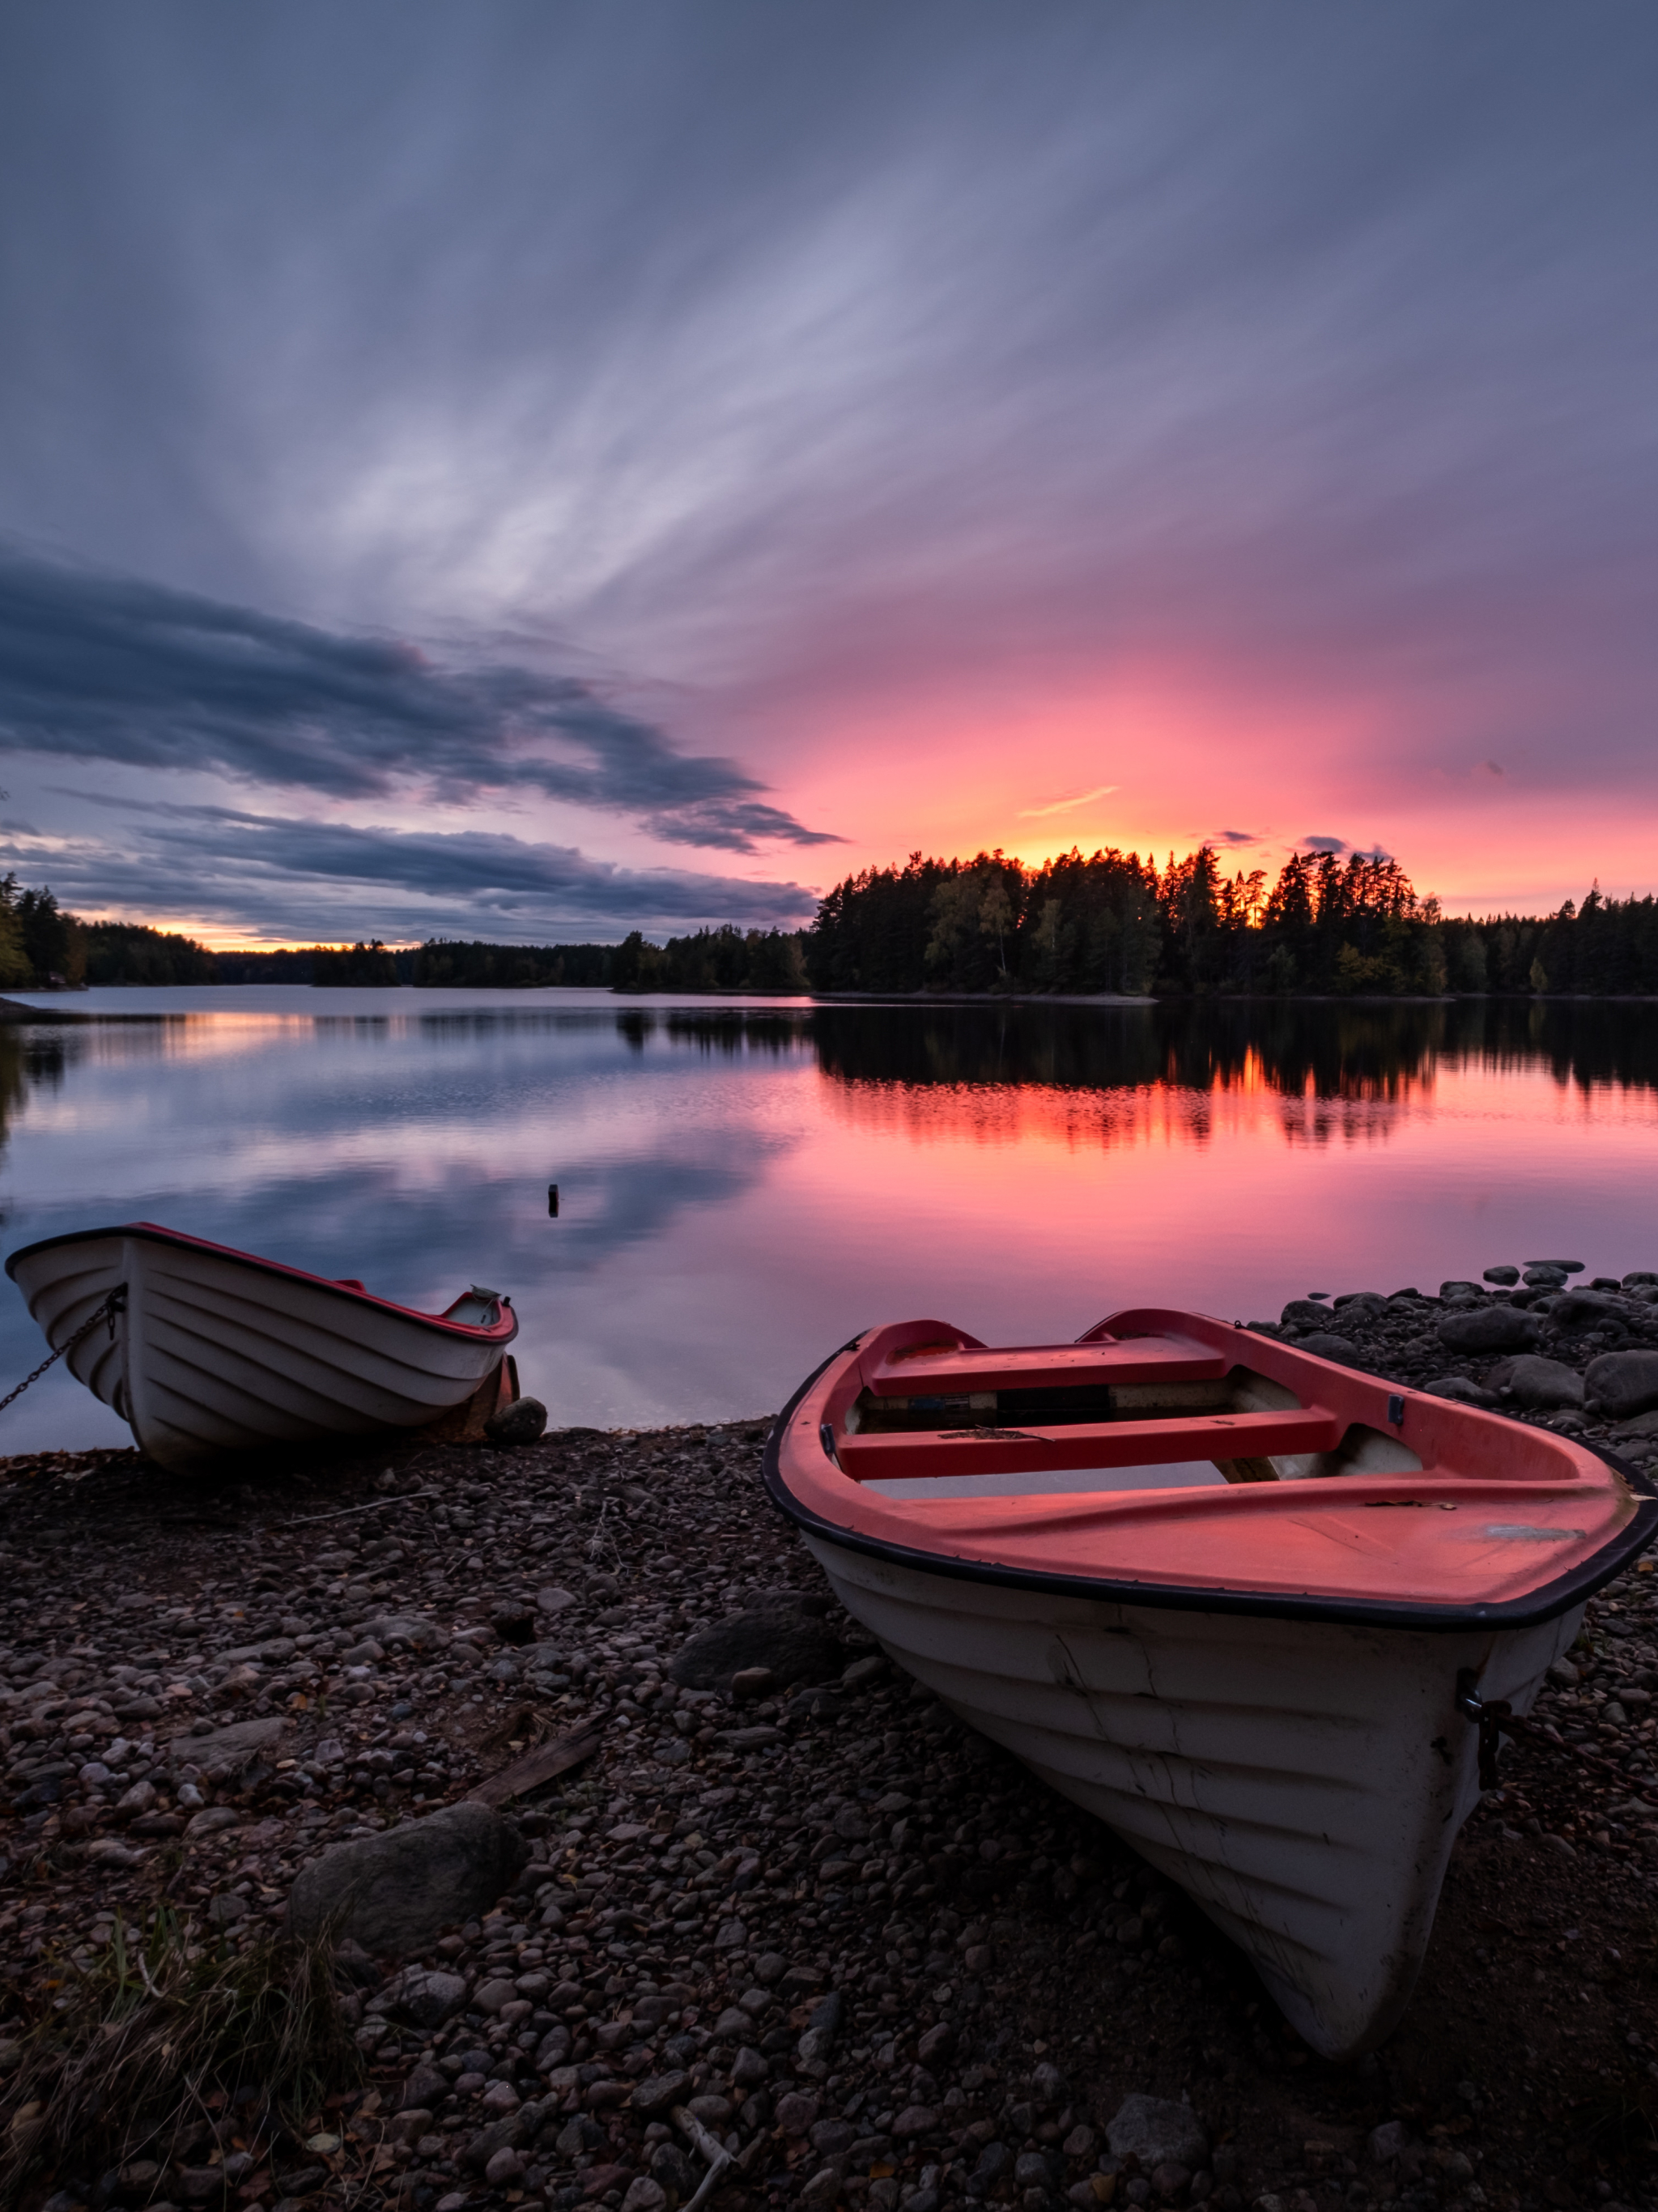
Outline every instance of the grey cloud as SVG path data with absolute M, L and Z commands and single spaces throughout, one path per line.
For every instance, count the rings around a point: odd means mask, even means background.
M 689 872 L 628 870 L 567 848 L 489 832 L 410 832 L 256 814 L 221 807 L 107 802 L 124 817 L 119 839 L 87 838 L 46 846 L 9 830 L 0 831 L 0 861 L 35 882 L 48 879 L 64 905 L 87 914 L 187 912 L 267 938 L 325 939 L 367 933 L 393 939 L 442 933 L 484 933 L 519 942 L 584 934 L 614 939 L 635 927 L 659 934 L 728 921 L 759 928 L 799 927 L 815 910 L 812 893 L 796 884 L 743 880 Z
M 117 577 L 0 545 L 0 747 L 155 769 L 215 772 L 252 783 L 355 799 L 420 788 L 442 802 L 465 804 L 484 792 L 529 792 L 636 817 L 665 841 L 750 853 L 762 838 L 811 846 L 841 841 L 804 826 L 759 796 L 765 787 L 730 760 L 680 754 L 655 726 L 611 706 L 584 682 L 499 662 L 445 665 L 400 641 L 331 631 L 131 578 Z

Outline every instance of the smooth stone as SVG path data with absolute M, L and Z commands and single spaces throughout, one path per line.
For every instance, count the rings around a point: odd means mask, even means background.
M 186 1759 L 204 1771 L 223 1765 L 247 1765 L 257 1756 L 275 1748 L 288 1725 L 283 1717 L 274 1715 L 232 1724 L 200 1734 L 186 1731 L 170 1739 L 170 1749 L 175 1756 Z
M 1421 1386 L 1424 1392 L 1450 1401 L 1489 1409 L 1495 1407 L 1499 1402 L 1496 1393 L 1460 1376 L 1447 1376 L 1430 1380 Z
M 1484 1280 L 1497 1286 L 1511 1286 L 1520 1282 L 1520 1270 L 1512 1265 L 1502 1265 L 1485 1269 L 1483 1275 Z
M 1621 1300 L 1590 1289 L 1571 1289 L 1555 1299 L 1550 1310 L 1551 1318 L 1556 1327 L 1574 1332 L 1589 1327 L 1607 1319 L 1622 1325 L 1625 1319 L 1625 1310 Z
M 1461 1353 L 1491 1353 L 1516 1352 L 1533 1349 L 1541 1335 L 1541 1324 L 1530 1314 L 1515 1310 L 1511 1304 L 1494 1303 L 1487 1306 L 1443 1316 L 1436 1325 L 1436 1335 L 1445 1349 Z
M 484 1425 L 484 1434 L 489 1442 L 500 1446 L 516 1447 L 535 1443 L 545 1431 L 548 1418 L 547 1407 L 539 1401 L 528 1395 L 519 1397 L 490 1417 Z
M 1613 1419 L 1623 1420 L 1658 1406 L 1658 1350 L 1631 1350 L 1606 1352 L 1590 1362 L 1584 1376 L 1586 1401 L 1591 1407 Z
M 647 2075 L 635 2084 L 630 2106 L 634 2112 L 648 2119 L 669 2112 L 674 2105 L 682 2102 L 689 2084 L 689 2075 L 681 2069 Z
M 288 1907 L 288 1925 L 301 1936 L 313 1935 L 331 1923 L 375 1954 L 404 1958 L 428 1949 L 445 1929 L 480 1914 L 498 1899 L 530 1859 L 530 1849 L 515 1825 L 480 1803 L 465 1800 L 442 1811 L 380 1833 L 337 1844 L 301 1870 L 293 1887 Z
M 1627 1289 L 1650 1286 L 1658 1286 L 1658 1273 L 1649 1271 L 1633 1271 L 1622 1277 L 1622 1286 Z
M 1310 1333 L 1303 1336 L 1294 1349 L 1329 1361 L 1346 1364 L 1353 1364 L 1358 1356 L 1351 1340 L 1327 1329 Z
M 1135 2156 L 1147 2171 L 1165 2164 L 1178 2164 L 1195 2171 L 1206 2164 L 1210 2148 L 1206 2130 L 1189 2105 L 1135 2094 L 1127 2098 L 1107 2128 L 1107 2140 L 1111 2152 L 1119 2158 Z
M 1349 1321 L 1363 1321 L 1374 1319 L 1386 1314 L 1388 1301 L 1380 1294 L 1370 1291 L 1339 1296 L 1333 1302 L 1334 1310 Z
M 726 1690 L 736 1674 L 760 1668 L 768 1668 L 779 1686 L 837 1679 L 848 1661 L 846 1649 L 822 1622 L 793 1601 L 753 1607 L 716 1623 L 690 1638 L 674 1656 L 669 1670 L 672 1680 L 682 1686 Z
M 1322 1304 L 1303 1298 L 1292 1300 L 1284 1304 L 1279 1317 L 1279 1327 L 1320 1329 L 1328 1328 L 1331 1316 Z
M 1564 1275 L 1584 1272 L 1585 1263 L 1574 1260 L 1548 1259 L 1529 1261 L 1524 1263 L 1527 1267 L 1541 1267 L 1557 1271 Z
M 1545 1264 L 1527 1264 L 1521 1279 L 1526 1286 L 1534 1288 L 1557 1288 L 1564 1286 L 1567 1279 L 1566 1272 Z
M 1582 1407 L 1584 1401 L 1584 1382 L 1576 1370 L 1559 1362 L 1535 1354 L 1526 1354 L 1501 1364 L 1488 1378 L 1521 1407 L 1534 1410 Z
M 394 1614 L 371 1620 L 364 1633 L 388 1650 L 401 1646 L 417 1652 L 444 1648 L 452 1641 L 449 1632 L 439 1621 L 425 1616 Z

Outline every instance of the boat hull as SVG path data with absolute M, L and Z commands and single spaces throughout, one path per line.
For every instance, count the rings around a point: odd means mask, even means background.
M 63 1346 L 116 1289 L 125 1286 L 125 1306 L 110 1325 L 101 1322 L 67 1357 L 70 1371 L 127 1421 L 146 1455 L 178 1471 L 211 1468 L 230 1457 L 422 1427 L 466 1403 L 500 1368 L 516 1328 L 508 1306 L 497 1326 L 475 1329 L 391 1305 L 348 1287 L 169 1232 L 136 1228 L 54 1239 L 14 1255 L 8 1267 L 51 1345 Z
M 960 1717 L 1108 1826 L 1182 1889 L 1251 1960 L 1281 2010 L 1312 2047 L 1330 2058 L 1354 2057 L 1384 2039 L 1405 2009 L 1426 1949 L 1453 1841 L 1479 1795 L 1476 1732 L 1455 1708 L 1458 1670 L 1475 1669 L 1483 1694 L 1528 1711 L 1547 1667 L 1575 1638 L 1582 1607 L 1533 1626 L 1445 1634 L 1145 1607 L 958 1579 L 842 1547 L 806 1530 L 805 1539 L 844 1605 L 903 1669 L 932 1690 Z

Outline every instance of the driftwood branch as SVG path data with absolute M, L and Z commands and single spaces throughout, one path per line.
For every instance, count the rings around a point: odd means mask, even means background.
M 600 1747 L 602 1729 L 592 1723 L 577 1730 L 538 1747 L 479 1783 L 467 1795 L 467 1800 L 496 1808 L 521 1796 L 587 1759 Z
M 708 2163 L 708 2170 L 696 2191 L 683 2208 L 682 2212 L 700 2212 L 700 2209 L 733 2161 L 732 2156 L 695 2115 L 683 2106 L 674 2106 L 671 2115 L 674 2123 Z

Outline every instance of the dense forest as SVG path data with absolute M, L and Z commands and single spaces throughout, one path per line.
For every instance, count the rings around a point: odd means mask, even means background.
M 1017 995 L 1439 997 L 1452 994 L 1539 997 L 1658 994 L 1658 899 L 1605 900 L 1597 889 L 1551 915 L 1452 919 L 1417 893 L 1397 862 L 1384 855 L 1294 853 L 1269 887 L 1265 870 L 1227 873 L 1206 845 L 1163 868 L 1133 853 L 1071 851 L 1034 870 L 998 851 L 963 861 L 923 859 L 847 878 L 821 902 L 816 922 L 802 933 L 712 927 L 657 945 L 635 930 L 617 945 L 505 945 L 479 940 L 213 951 L 185 936 L 118 920 L 83 921 L 61 908 L 52 892 L 0 878 L 0 990 L 106 985 L 248 983 L 533 988 L 564 985 L 641 992 Z
M 1272 995 L 1612 994 L 1658 993 L 1658 901 L 1605 901 L 1597 890 L 1551 916 L 1448 920 L 1435 900 L 1419 898 L 1397 862 L 1383 855 L 1295 853 L 1269 889 L 1265 870 L 1226 875 L 1210 846 L 1165 866 L 1116 851 L 1068 854 L 1033 870 L 997 851 L 964 861 L 922 859 L 847 878 L 823 900 L 805 945 L 808 975 L 818 991 Z

